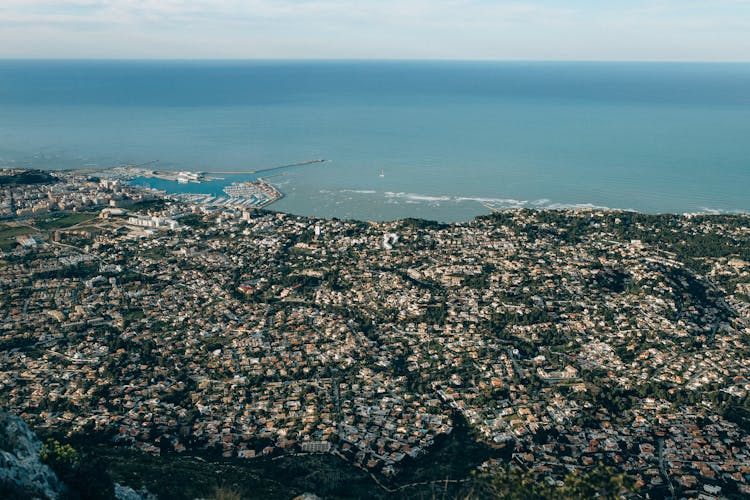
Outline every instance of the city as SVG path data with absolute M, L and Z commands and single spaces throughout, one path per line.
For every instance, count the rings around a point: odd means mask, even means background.
M 99 435 L 112 444 L 163 457 L 211 451 L 218 459 L 263 460 L 285 455 L 329 453 L 370 473 L 384 488 L 407 481 L 408 465 L 429 456 L 436 443 L 462 426 L 498 458 L 471 465 L 479 469 L 502 461 L 551 481 L 603 462 L 634 478 L 639 494 L 717 497 L 750 493 L 750 216 L 660 215 L 595 210 L 507 210 L 452 225 L 414 219 L 389 222 L 326 220 L 245 208 L 198 205 L 120 182 L 56 172 L 33 184 L 0 186 L 0 284 L 0 403 L 35 429 L 75 435 Z

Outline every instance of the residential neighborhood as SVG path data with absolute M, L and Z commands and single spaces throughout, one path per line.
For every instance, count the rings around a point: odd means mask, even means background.
M 396 477 L 461 426 L 510 465 L 553 479 L 603 462 L 635 478 L 639 491 L 705 498 L 750 494 L 750 216 L 652 215 L 602 210 L 507 210 L 460 223 L 446 224 L 413 219 L 390 222 L 326 220 L 244 208 L 199 205 L 117 181 L 57 173 L 54 182 L 0 186 L 0 404 L 35 428 L 98 435 L 112 443 L 156 455 L 209 452 L 226 459 L 258 460 L 288 454 L 331 453 L 384 479 Z

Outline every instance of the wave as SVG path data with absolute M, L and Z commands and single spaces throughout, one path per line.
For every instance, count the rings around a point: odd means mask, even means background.
M 382 195 L 388 204 L 394 204 L 401 200 L 405 203 L 411 205 L 425 203 L 434 206 L 438 206 L 442 203 L 478 203 L 493 209 L 530 208 L 566 209 L 590 209 L 609 210 L 609 207 L 587 203 L 566 204 L 552 202 L 548 197 L 530 201 L 517 199 L 475 196 L 461 196 L 435 195 L 407 192 L 384 191 Z M 364 189 L 342 189 L 339 193 L 370 195 L 380 195 L 379 191 Z
M 533 200 L 522 200 L 511 198 L 503 198 L 476 196 L 460 196 L 436 195 L 407 192 L 397 192 L 391 191 L 379 192 L 375 190 L 363 189 L 343 189 L 338 192 L 343 193 L 373 196 L 383 196 L 386 204 L 394 205 L 400 202 L 409 205 L 427 204 L 434 207 L 439 206 L 443 203 L 478 203 L 491 210 L 501 210 L 523 208 L 559 210 L 600 210 L 604 211 L 619 210 L 630 212 L 640 212 L 631 208 L 618 208 L 592 203 L 570 203 L 554 202 L 548 198 L 541 198 Z M 685 215 L 747 214 L 749 211 L 739 210 L 729 210 L 706 207 L 699 207 L 696 212 L 689 213 Z
M 548 203 L 550 204 L 541 205 L 540 208 L 555 209 L 559 210 L 576 209 L 599 210 L 615 210 L 612 208 L 607 206 L 591 204 L 592 203 L 575 203 L 571 204 L 567 203 Z
M 746 214 L 750 213 L 746 210 L 738 209 L 721 209 L 706 207 L 697 207 L 699 208 L 698 212 L 694 212 L 686 213 L 685 215 L 728 215 Z
M 480 203 L 483 204 L 495 204 L 510 205 L 520 207 L 526 206 L 529 202 L 525 200 L 510 199 L 502 198 L 471 197 L 455 197 L 456 201 L 461 202 L 467 201 Z
M 400 192 L 384 192 L 385 198 L 401 198 L 412 201 L 433 203 L 440 202 L 445 202 L 454 200 L 454 198 L 449 196 L 437 196 Z
M 395 192 L 387 191 L 382 194 L 389 200 L 398 199 L 404 199 L 407 204 L 426 203 L 437 205 L 442 202 L 465 203 L 478 203 L 494 209 L 528 208 L 565 209 L 580 209 L 603 210 L 611 210 L 610 207 L 588 203 L 577 203 L 569 204 L 552 202 L 550 199 L 544 198 L 531 201 L 511 198 L 501 198 L 474 196 L 460 196 L 432 195 L 404 192 Z
M 345 193 L 364 194 L 377 194 L 377 191 L 373 190 L 364 190 L 348 189 L 347 189 L 340 190 L 340 193 Z

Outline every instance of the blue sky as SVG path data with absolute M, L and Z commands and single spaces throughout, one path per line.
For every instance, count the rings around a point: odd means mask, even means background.
M 527 1 L 453 0 L 81 0 L 0 0 L 0 58 L 174 58 L 421 59 L 750 61 L 750 0 L 545 0 Z

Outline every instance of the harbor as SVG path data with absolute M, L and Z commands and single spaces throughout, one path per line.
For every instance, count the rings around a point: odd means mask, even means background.
M 158 179 L 174 181 L 182 184 L 191 183 L 198 183 L 215 180 L 222 180 L 222 178 L 210 176 L 205 172 L 179 171 L 156 171 L 143 169 L 138 166 L 126 166 L 121 168 L 129 169 L 133 172 L 141 173 L 144 177 L 153 177 Z M 271 166 L 253 170 L 213 170 L 209 173 L 213 175 L 255 175 L 298 167 L 311 166 L 328 162 L 330 160 L 322 159 L 314 159 L 307 161 L 281 165 Z M 146 164 L 158 162 L 155 160 Z
M 239 182 L 232 183 L 223 189 L 223 195 L 216 196 L 211 194 L 189 193 L 182 193 L 174 195 L 177 199 L 206 206 L 238 209 L 261 208 L 265 207 L 283 198 L 283 194 L 275 187 L 260 177 L 257 181 Z
M 152 160 L 140 163 L 100 167 L 93 167 L 70 169 L 70 171 L 82 174 L 94 174 L 104 177 L 125 180 L 132 180 L 139 177 L 157 179 L 177 182 L 181 184 L 209 182 L 216 180 L 224 180 L 220 177 L 214 177 L 214 175 L 230 175 L 234 176 L 243 175 L 256 176 L 260 174 L 298 167 L 311 166 L 328 162 L 326 159 L 314 159 L 306 161 L 267 167 L 251 170 L 247 169 L 227 170 L 211 170 L 210 175 L 204 171 L 172 170 L 156 170 L 144 167 L 157 164 L 160 160 Z
M 330 161 L 323 159 L 315 159 L 307 161 L 274 166 L 252 170 L 220 171 L 212 170 L 209 174 L 202 171 L 189 171 L 155 170 L 145 167 L 158 163 L 158 159 L 146 162 L 108 167 L 74 169 L 77 173 L 101 176 L 106 179 L 119 180 L 164 192 L 174 198 L 206 206 L 242 209 L 263 208 L 285 197 L 274 185 L 257 175 L 266 172 L 271 177 L 283 175 L 281 171 L 292 168 L 317 165 Z

